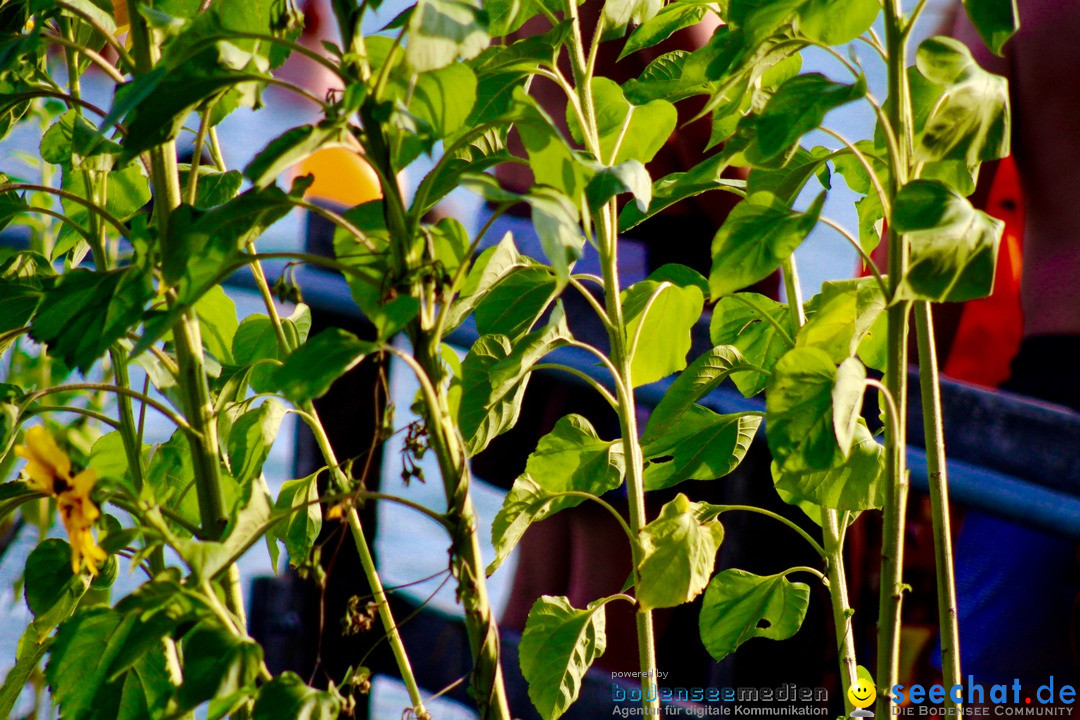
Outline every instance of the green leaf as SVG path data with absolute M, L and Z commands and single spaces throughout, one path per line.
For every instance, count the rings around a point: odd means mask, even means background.
M 527 335 L 513 345 L 513 349 L 507 357 L 491 368 L 490 378 L 495 394 L 508 392 L 523 381 L 532 370 L 533 366 L 550 352 L 565 345 L 573 339 L 567 325 L 565 313 L 561 303 L 557 303 L 550 315 L 546 326 Z
M 85 578 L 72 574 L 71 546 L 63 540 L 52 538 L 43 541 L 33 549 L 27 559 L 24 574 L 24 596 L 28 607 L 35 616 L 41 615 L 61 601 L 65 595 L 73 594 L 80 597 L 89 584 Z
M 699 516 L 700 504 L 692 503 L 681 492 L 675 499 L 665 505 L 656 519 L 646 525 L 640 532 L 643 554 L 638 568 L 639 582 L 636 588 L 637 601 L 643 610 L 675 606 L 693 600 L 704 589 L 713 570 L 716 553 L 724 537 L 723 527 L 715 520 L 701 520 Z
M 20 506 L 28 501 L 42 497 L 41 493 L 30 488 L 24 481 L 11 481 L 0 485 L 0 520 L 7 518 Z
M 331 328 L 316 335 L 291 354 L 273 376 L 274 382 L 291 402 L 299 405 L 325 394 L 336 380 L 354 367 L 368 355 L 377 350 L 377 344 L 361 340 L 354 335 L 338 328 Z
M 688 479 L 711 480 L 725 476 L 737 467 L 747 452 L 762 419 L 755 415 L 719 415 L 699 405 L 692 405 L 680 415 L 678 424 L 643 445 L 643 453 L 647 462 L 644 473 L 644 483 L 647 490 L 665 489 Z
M 39 644 L 32 642 L 20 642 L 19 650 L 16 657 L 15 665 L 9 669 L 0 690 L 0 715 L 10 718 L 16 703 L 29 683 L 31 677 L 37 670 L 51 644 L 51 639 Z
M 562 284 L 566 283 L 573 264 L 582 257 L 585 240 L 578 224 L 578 209 L 566 196 L 550 188 L 542 187 L 534 187 L 524 198 L 530 206 L 533 226 L 540 240 L 544 253 Z
M 635 105 L 628 102 L 618 84 L 608 78 L 598 77 L 592 79 L 591 87 L 597 122 L 600 156 L 597 161 L 607 165 L 618 165 L 629 160 L 636 160 L 643 164 L 648 163 L 668 140 L 677 123 L 677 113 L 673 105 L 665 100 L 655 99 L 643 105 Z M 576 114 L 568 107 L 567 121 L 573 137 L 580 142 L 582 137 Z
M 334 233 L 334 252 L 338 261 L 350 267 L 351 271 L 344 275 L 353 298 L 366 316 L 378 311 L 382 304 L 389 275 L 390 238 L 383 213 L 382 200 L 373 200 L 357 206 L 346 212 L 344 217 L 365 235 L 367 243 L 363 243 L 351 234 L 339 228 Z
M 490 335 L 479 338 L 462 363 L 462 376 L 458 382 L 462 392 L 458 420 L 470 456 L 477 454 L 493 439 L 516 423 L 523 394 L 533 367 L 548 352 L 567 343 L 571 338 L 561 309 L 558 305 L 549 325 L 525 336 L 515 343 L 503 335 Z
M 627 40 L 620 54 L 619 59 L 662 42 L 679 30 L 697 24 L 705 17 L 707 10 L 706 5 L 686 2 L 676 2 L 669 5 L 661 10 L 652 18 L 636 27 Z
M 744 200 L 734 208 L 717 233 L 712 243 L 713 263 L 710 279 L 711 296 L 720 297 L 753 284 L 767 277 L 781 265 L 805 239 L 816 224 L 824 202 L 824 193 L 821 193 L 804 213 L 768 206 L 755 205 Z
M 806 584 L 788 581 L 783 574 L 760 576 L 738 569 L 729 569 L 718 573 L 710 582 L 706 591 L 699 620 L 700 633 L 705 646 L 715 660 L 720 661 L 748 640 L 758 637 L 780 640 L 793 636 L 801 626 L 808 606 L 810 590 Z
M 565 597 L 541 596 L 530 610 L 520 644 L 519 657 L 522 673 L 527 681 L 530 699 L 543 720 L 554 720 L 562 715 L 577 698 L 583 677 L 596 658 L 604 653 L 606 645 L 604 600 L 599 600 L 580 610 L 573 608 Z
M 445 138 L 462 128 L 470 116 L 477 98 L 478 81 L 473 71 L 466 64 L 456 63 L 431 72 L 421 74 L 416 82 L 409 108 L 416 118 L 431 129 L 433 141 Z
M 274 534 L 284 542 L 289 555 L 291 565 L 295 567 L 303 563 L 307 558 L 322 527 L 322 512 L 319 503 L 318 482 L 318 472 L 305 478 L 287 481 L 283 483 L 274 507 L 275 512 L 289 512 L 289 516 L 275 526 Z
M 866 383 L 866 370 L 860 359 L 850 357 L 842 361 L 836 371 L 836 381 L 832 390 L 833 426 L 838 446 L 845 457 L 849 455 L 856 427 L 856 422 L 861 419 L 862 406 Z
M 488 13 L 490 22 L 490 32 L 493 37 L 503 37 L 517 31 L 529 20 L 542 13 L 549 14 L 560 12 L 564 9 L 564 4 L 551 0 L 489 0 L 485 4 L 485 8 Z
M 97 607 L 75 616 L 63 624 L 51 649 L 46 674 L 55 701 L 59 703 L 64 717 L 82 718 L 119 718 L 130 720 L 159 716 L 172 689 L 165 670 L 163 656 L 160 652 L 150 652 L 178 621 L 163 614 L 153 615 L 127 614 L 106 608 Z M 20 642 L 20 658 L 48 644 L 36 645 L 30 634 L 36 632 L 42 641 L 59 619 L 66 619 L 80 597 L 76 596 L 65 606 L 65 613 L 48 627 L 38 627 L 46 616 L 38 617 Z M 131 594 L 123 603 L 130 603 Z
M 152 453 L 149 467 L 146 476 L 147 483 L 157 501 L 179 514 L 191 524 L 198 526 L 201 520 L 199 510 L 197 496 L 194 486 L 194 470 L 192 464 L 191 451 L 185 436 L 178 429 L 167 442 L 156 446 Z
M 636 204 L 627 204 L 620 213 L 619 222 L 619 231 L 625 232 L 677 202 L 713 190 L 724 189 L 741 194 L 741 190 L 745 185 L 745 181 L 721 177 L 728 166 L 723 155 L 715 155 L 686 172 L 673 173 L 660 179 L 653 184 L 652 199 L 647 211 L 643 212 Z
M 1004 227 L 1003 222 L 973 208 L 969 201 L 938 181 L 916 180 L 904 186 L 894 201 L 891 224 L 899 232 L 904 233 L 911 250 L 909 269 L 897 289 L 897 298 L 959 302 L 985 297 L 992 291 L 998 250 Z
M 49 345 L 50 352 L 58 356 L 69 366 L 76 367 L 85 374 L 99 357 L 103 355 L 112 343 L 120 339 L 139 322 L 144 307 L 154 295 L 149 277 L 133 266 L 119 270 L 100 272 L 78 269 L 63 274 L 52 289 L 46 290 L 38 312 L 31 324 L 31 338 Z M 81 318 L 81 322 L 71 322 L 76 317 Z
M 707 279 L 694 269 L 678 263 L 666 263 L 650 273 L 647 279 L 659 282 L 667 282 L 680 287 L 697 287 L 702 293 L 705 300 L 709 300 L 709 288 Z
M 63 717 L 78 720 L 93 718 L 117 717 L 122 684 L 110 680 L 109 667 L 125 652 L 125 643 L 135 624 L 134 618 L 108 608 L 95 608 L 75 616 L 61 626 L 50 649 L 44 675 L 52 692 L 53 702 L 59 706 Z
M 784 166 L 779 168 L 769 168 L 759 167 L 751 170 L 747 179 L 746 195 L 753 204 L 790 207 L 796 200 L 810 179 L 815 176 L 821 179 L 823 186 L 829 187 L 829 169 L 827 163 L 829 159 L 843 163 L 849 156 L 843 154 L 835 155 L 826 148 L 816 147 L 809 151 L 797 146 L 792 156 Z M 857 165 L 857 170 L 862 170 L 862 165 Z
M 643 164 L 636 160 L 630 160 L 612 167 L 598 166 L 597 173 L 585 188 L 590 210 L 596 214 L 609 199 L 617 195 L 628 192 L 632 194 L 635 200 L 635 204 L 639 211 L 646 212 L 652 197 L 652 182 L 651 177 Z
M 227 445 L 228 457 L 233 477 L 239 485 L 245 486 L 261 473 L 263 465 L 277 436 L 281 421 L 285 414 L 285 406 L 274 398 L 270 398 L 256 408 L 246 412 L 234 421 L 228 436 Z
M 821 293 L 808 303 L 807 322 L 800 328 L 796 338 L 796 347 L 813 347 L 825 351 L 836 364 L 855 355 L 863 340 L 870 335 L 878 318 L 882 316 L 886 303 L 879 286 L 873 278 L 867 277 L 853 280 L 829 281 L 823 284 Z M 812 313 L 808 311 L 812 304 L 814 309 Z
M 655 16 L 663 6 L 663 0 L 607 0 L 603 7 L 603 18 L 605 22 L 605 31 L 602 39 L 607 40 L 620 38 L 624 35 L 626 27 L 631 23 L 637 25 L 645 23 Z
M 923 162 L 955 159 L 964 161 L 970 165 L 1007 156 L 1010 152 L 1010 109 L 1007 79 L 982 70 L 962 43 L 951 38 L 933 37 L 924 41 L 916 52 L 916 65 L 926 79 L 944 88 L 942 95 L 938 98 L 917 139 L 915 159 Z
M 856 424 L 849 457 L 840 465 L 829 470 L 805 472 L 782 472 L 776 464 L 772 463 L 772 474 L 775 487 L 782 498 L 790 504 L 807 503 L 840 511 L 858 512 L 883 507 L 885 498 L 885 466 L 884 449 L 871 435 L 861 417 Z
M 670 102 L 676 102 L 695 95 L 710 94 L 715 88 L 716 82 L 706 75 L 704 64 L 693 62 L 693 54 L 684 50 L 676 50 L 664 54 L 651 61 L 636 79 L 627 80 L 622 86 L 626 98 L 635 105 L 643 105 L 653 100 L 664 99 Z M 682 4 L 672 4 L 668 8 L 681 7 Z
M 409 17 L 408 26 L 408 43 L 406 49 L 406 62 L 415 72 L 422 73 L 445 67 L 459 59 L 468 59 L 476 56 L 488 46 L 487 16 L 484 11 L 463 0 L 420 0 Z
M 746 361 L 770 373 L 780 358 L 794 346 L 793 331 L 787 306 L 759 294 L 742 292 L 737 295 L 723 298 L 714 306 L 710 327 L 710 338 L 715 345 L 730 345 L 741 353 Z M 758 372 L 733 372 L 731 378 L 743 396 L 751 397 L 762 391 L 768 382 L 768 376 Z
M 420 303 L 417 298 L 406 295 L 401 295 L 385 303 L 374 312 L 370 313 L 369 318 L 377 330 L 377 336 L 380 341 L 387 341 L 400 332 L 414 319 L 420 314 Z
M 473 262 L 448 316 L 446 327 L 452 329 L 460 325 L 491 292 L 502 280 L 518 269 L 532 266 L 534 261 L 521 255 L 517 250 L 511 233 L 507 232 L 497 245 L 483 251 Z M 520 317 L 516 312 L 510 317 Z
M 621 486 L 626 468 L 620 441 L 601 441 L 589 421 L 578 415 L 569 415 L 560 419 L 550 433 L 541 438 L 536 449 L 528 458 L 525 474 L 516 479 L 493 523 L 492 540 L 497 555 L 486 571 L 490 576 L 509 555 L 530 525 L 562 510 L 582 504 L 586 497 L 559 495 L 569 491 L 591 494 L 598 497 Z
M 142 656 L 123 677 L 123 683 L 117 716 L 117 720 L 142 720 L 149 717 L 160 717 L 165 713 L 174 688 L 168 671 L 166 667 L 163 653 L 147 653 Z
M 1000 56 L 1004 45 L 1019 28 L 1019 17 L 1016 0 L 964 0 L 963 4 L 968 15 L 983 41 L 992 52 Z
M 766 394 L 767 434 L 769 448 L 783 472 L 830 469 L 838 464 L 844 459 L 834 431 L 832 391 L 837 377 L 836 366 L 825 352 L 813 348 L 796 348 L 783 356 L 777 363 Z
M 252 715 L 254 720 L 336 720 L 341 710 L 339 701 L 330 693 L 309 687 L 293 672 L 287 671 L 260 687 Z
M 490 375 L 493 368 L 508 357 L 514 348 L 510 338 L 500 335 L 485 335 L 476 341 L 462 363 L 462 374 L 459 382 L 461 393 L 458 420 L 470 457 L 480 452 L 497 436 L 511 427 L 516 423 L 528 377 L 523 378 L 523 382 L 508 393 L 495 393 Z
M 587 501 L 584 496 L 557 496 L 542 487 L 526 474 L 518 477 L 504 499 L 501 507 L 493 521 L 492 528 L 492 542 L 496 555 L 485 571 L 488 576 L 492 575 L 501 565 L 514 549 L 529 526 L 565 509 L 577 506 Z
M 691 330 L 701 315 L 705 298 L 697 285 L 678 286 L 666 281 L 647 279 L 633 285 L 623 292 L 624 315 L 631 354 L 630 360 L 633 383 L 636 387 L 654 382 L 686 367 L 686 358 L 691 346 Z
M 210 699 L 231 694 L 254 683 L 262 658 L 262 650 L 257 644 L 228 632 L 215 622 L 207 621 L 198 625 L 184 636 L 182 646 L 185 658 L 183 683 L 178 692 L 178 706 L 180 710 L 189 710 Z
M 150 200 L 150 187 L 141 165 L 136 164 L 109 172 L 104 177 L 106 196 L 105 211 L 121 222 L 129 220 Z M 93 201 L 89 191 L 90 186 L 86 171 L 69 169 L 63 172 L 61 189 L 81 198 Z M 60 202 L 65 214 L 77 227 L 90 231 L 90 212 L 84 204 L 63 197 Z M 52 259 L 58 258 L 77 244 L 82 237 L 71 224 L 65 223 L 61 228 L 53 254 Z
M 204 579 L 212 579 L 221 573 L 263 537 L 269 528 L 272 511 L 272 501 L 264 479 L 260 475 L 241 488 L 243 505 L 234 511 L 221 541 L 199 541 L 179 537 L 175 542 L 176 547 L 197 581 Z M 228 507 L 240 503 L 227 503 Z
M 243 183 L 243 176 L 240 171 L 234 170 L 220 173 L 200 165 L 198 172 L 195 201 L 192 206 L 199 209 L 209 209 L 223 204 L 235 198 Z M 180 170 L 180 182 L 182 188 L 187 186 L 189 171 Z
M 557 294 L 558 282 L 548 268 L 539 266 L 512 266 L 506 274 L 501 276 L 496 284 L 487 286 L 475 294 L 481 297 L 475 309 L 477 329 L 480 334 L 501 334 L 514 339 L 531 330 Z
M 560 191 L 575 203 L 583 194 L 592 174 L 590 169 L 570 146 L 556 128 L 555 122 L 523 88 L 515 85 L 512 96 L 512 112 L 505 120 L 512 123 L 518 132 L 529 159 L 529 164 L 537 184 L 550 186 Z
M 251 189 L 228 202 L 209 211 L 200 211 L 183 204 L 172 212 L 169 225 L 170 243 L 165 247 L 173 249 L 162 258 L 165 283 L 177 286 L 179 303 L 192 304 L 212 287 L 220 282 L 222 269 L 240 258 L 240 249 L 257 239 L 271 225 L 285 216 L 294 209 L 296 200 L 308 185 L 307 181 L 296 180 L 289 194 L 275 186 L 262 189 Z
M 695 403 L 709 394 L 734 372 L 755 372 L 754 365 L 746 361 L 735 346 L 718 346 L 699 356 L 675 380 L 651 413 L 642 436 L 642 444 L 648 444 L 676 428 L 685 412 Z
M 221 53 L 228 53 L 219 44 L 197 54 L 180 66 L 170 70 L 162 65 L 119 88 L 113 107 L 103 124 L 104 128 L 122 118 L 127 129 L 121 161 L 125 162 L 154 147 L 177 137 L 186 118 L 203 102 L 220 97 L 231 88 L 241 83 L 250 82 L 248 74 L 227 66 L 222 60 Z
M 237 314 L 235 304 L 221 286 L 214 286 L 195 303 L 194 308 L 200 323 L 202 342 L 208 353 L 222 364 L 233 364 L 232 345 L 238 326 Z
M 798 10 L 796 27 L 799 32 L 814 41 L 832 46 L 841 45 L 851 42 L 868 30 L 880 11 L 880 4 L 874 0 L 806 0 Z
M 528 458 L 525 472 L 542 488 L 550 492 L 575 491 L 588 492 L 598 496 L 621 485 L 625 466 L 621 442 L 601 440 L 587 419 L 579 415 L 571 414 L 558 420 L 551 432 L 541 438 L 536 448 Z
M 276 366 L 265 361 L 281 359 L 281 353 L 278 339 L 272 320 L 267 315 L 251 315 L 241 322 L 233 338 L 233 357 L 239 366 L 251 366 L 250 381 L 251 387 L 257 392 L 273 392 L 279 389 L 275 376 Z M 284 331 L 291 346 L 296 347 L 305 341 L 311 326 L 310 308 L 300 303 L 289 318 L 281 318 Z
M 102 136 L 94 125 L 73 110 L 68 110 L 43 134 L 40 146 L 41 157 L 48 162 L 71 168 L 108 171 L 113 167 L 113 156 L 119 154 L 120 146 Z
M 434 226 L 424 226 L 423 231 L 429 235 L 433 243 L 433 254 L 436 261 L 447 276 L 453 276 L 461 266 L 471 260 L 470 254 L 471 240 L 469 233 L 459 220 L 455 218 L 448 217 L 440 219 Z
M 305 159 L 318 150 L 336 147 L 348 147 L 351 136 L 347 128 L 337 121 L 324 121 L 316 125 L 306 125 L 290 129 L 273 140 L 254 157 L 244 169 L 244 176 L 251 180 L 255 187 L 260 189 L 272 184 L 291 167 Z
M 807 0 L 730 0 L 727 19 L 729 23 L 742 30 L 747 36 L 745 43 L 751 46 L 757 45 L 786 22 L 792 20 L 796 10 Z
M 790 151 L 804 134 L 820 126 L 829 111 L 856 100 L 866 94 L 866 80 L 862 76 L 852 85 L 836 83 L 818 73 L 809 73 L 796 76 L 784 83 L 772 96 L 756 119 L 754 126 L 757 132 L 754 144 L 757 152 L 753 156 L 756 161 L 768 161 Z

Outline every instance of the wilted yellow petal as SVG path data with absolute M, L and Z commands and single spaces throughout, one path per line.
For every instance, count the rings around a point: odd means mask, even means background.
M 57 494 L 56 481 L 57 477 L 69 484 L 71 465 L 70 459 L 59 447 L 51 435 L 41 425 L 29 428 L 25 437 L 26 444 L 15 447 L 16 456 L 27 460 L 28 464 L 25 470 L 36 489 L 51 494 Z
M 92 468 L 89 468 L 77 474 L 72 481 L 72 490 L 78 497 L 88 497 L 96 482 L 96 471 Z
M 339 519 L 343 517 L 344 509 L 344 504 L 337 504 L 332 507 L 327 511 L 326 518 L 329 520 L 335 520 Z

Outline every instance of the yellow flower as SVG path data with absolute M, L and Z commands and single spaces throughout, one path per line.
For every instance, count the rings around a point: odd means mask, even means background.
M 100 511 L 89 495 L 96 482 L 96 472 L 91 468 L 71 477 L 71 461 L 59 447 L 51 435 L 41 426 L 34 426 L 26 432 L 26 445 L 15 446 L 16 455 L 29 461 L 24 471 L 34 489 L 57 498 L 57 502 L 62 521 L 68 534 L 72 551 L 72 566 L 74 574 L 80 573 L 84 558 L 88 572 L 97 575 L 99 565 L 109 556 L 97 545 L 91 527 L 100 517 Z
M 80 570 L 84 557 L 88 571 L 93 575 L 97 574 L 99 565 L 109 557 L 96 543 L 91 528 L 100 516 L 100 510 L 88 496 L 96 481 L 96 472 L 92 469 L 88 469 L 75 476 L 72 483 L 72 489 L 59 495 L 58 506 L 64 526 L 68 533 L 72 550 L 72 571 L 77 574 Z
M 59 447 L 49 433 L 41 426 L 34 426 L 28 430 L 25 437 L 26 445 L 18 445 L 15 449 L 16 456 L 29 460 L 25 470 L 33 488 L 43 493 L 56 496 L 70 487 L 71 481 L 70 471 L 71 467 L 70 459 Z

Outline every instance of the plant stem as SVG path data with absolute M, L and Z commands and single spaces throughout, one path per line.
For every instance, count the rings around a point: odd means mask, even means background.
M 903 580 L 904 531 L 908 490 L 906 463 L 907 353 L 909 302 L 896 302 L 887 309 L 887 361 L 885 384 L 898 407 L 897 419 L 886 424 L 886 444 L 887 485 L 883 517 L 876 681 L 879 688 L 878 717 L 892 716 L 891 694 L 887 690 L 898 683 Z M 900 0 L 886 0 L 884 4 L 887 55 L 888 95 L 885 110 L 888 121 L 899 140 L 893 156 L 888 192 L 891 201 L 908 176 L 910 132 L 906 64 L 906 49 Z M 888 271 L 890 294 L 894 293 L 907 269 L 907 253 L 904 240 L 890 225 L 886 240 L 889 252 Z
M 620 406 L 619 419 L 625 459 L 630 528 L 634 538 L 638 538 L 647 521 L 644 496 L 643 457 L 637 430 L 631 366 L 632 357 L 628 353 L 617 266 L 617 211 L 614 201 L 604 205 L 598 234 L 607 310 L 611 323 L 609 328 L 612 362 L 617 370 L 616 381 Z M 652 693 L 649 701 L 648 686 L 656 676 L 656 658 L 654 624 L 651 610 L 638 609 L 636 616 L 639 662 L 642 673 L 642 702 L 647 714 L 660 714 L 657 693 Z M 643 559 L 643 549 L 640 542 L 634 542 L 631 547 L 634 566 L 635 585 L 641 581 L 638 569 Z
M 221 482 L 219 456 L 220 452 L 216 419 L 210 398 L 208 377 L 203 353 L 199 320 L 192 309 L 183 312 L 173 328 L 173 334 L 178 366 L 182 408 L 189 423 L 198 435 L 187 435 L 192 455 L 194 479 L 202 529 L 205 536 L 212 540 L 220 538 L 228 522 Z M 182 203 L 174 141 L 169 141 L 149 151 L 151 175 L 155 192 L 154 218 L 164 254 L 182 257 L 185 249 L 167 247 L 170 241 L 169 224 L 171 212 Z M 138 10 L 138 0 L 127 0 L 131 28 L 130 35 L 137 75 L 144 75 L 154 68 L 159 50 L 153 42 L 146 22 Z M 230 567 L 226 589 L 227 608 L 239 619 L 245 616 L 238 577 Z M 175 304 L 175 294 L 169 292 L 170 305 Z
M 419 688 L 395 620 L 389 607 L 387 597 L 379 575 L 356 509 L 350 504 L 346 512 L 346 517 L 365 575 L 378 608 L 378 612 L 403 681 L 408 691 L 416 716 L 422 719 L 430 717 L 424 707 Z M 335 482 L 344 489 L 349 485 L 349 480 L 341 469 L 333 449 L 312 403 L 307 402 L 302 409 L 314 422 L 308 422 L 319 448 L 328 464 Z
M 960 659 L 957 603 L 954 574 L 948 491 L 938 370 L 931 307 L 928 302 L 918 302 L 914 309 L 919 359 L 920 380 L 934 542 L 943 681 L 946 687 L 951 687 L 962 683 Z M 945 699 L 950 714 L 961 715 L 961 705 L 950 695 Z
M 438 460 L 447 502 L 446 514 L 451 542 L 452 570 L 459 583 L 458 589 L 465 615 L 467 632 L 475 663 L 472 684 L 481 720 L 510 720 L 511 716 L 500 660 L 501 652 L 499 631 L 487 594 L 485 570 L 477 529 L 480 523 L 471 496 L 471 477 L 466 460 L 465 450 L 461 445 L 452 416 L 444 382 L 431 382 L 430 378 L 438 378 L 442 374 L 440 339 L 422 331 L 414 339 L 414 364 L 424 395 L 426 410 L 425 415 L 431 446 Z
M 394 618 L 356 509 L 351 504 L 347 510 L 347 521 L 368 583 L 371 588 L 386 635 L 403 681 L 408 691 L 416 716 L 422 720 L 429 717 L 425 709 L 418 685 Z M 300 409 L 315 437 L 316 442 L 338 485 L 344 489 L 350 483 L 342 470 L 314 405 L 309 401 Z M 253 276 L 270 318 L 282 356 L 286 355 L 293 350 L 284 331 L 265 273 L 260 262 L 256 259 L 251 264 Z M 248 253 L 255 254 L 254 242 L 247 244 Z
M 846 694 L 847 688 L 857 680 L 857 667 L 851 621 L 852 610 L 849 601 L 838 512 L 831 508 L 822 508 L 824 550 L 828 566 L 829 592 L 837 641 L 837 649 L 843 683 L 845 704 L 849 713 L 852 709 Z M 799 328 L 806 322 L 800 285 L 794 258 L 789 256 L 781 265 L 791 320 L 794 327 Z
M 824 522 L 823 529 L 824 546 L 828 556 L 828 566 L 827 571 L 835 631 L 837 639 L 837 650 L 842 676 L 842 687 L 846 709 L 849 715 L 853 708 L 847 696 L 847 689 L 858 680 L 852 623 L 852 611 L 850 605 L 843 555 L 843 549 L 837 510 L 824 509 L 822 513 Z

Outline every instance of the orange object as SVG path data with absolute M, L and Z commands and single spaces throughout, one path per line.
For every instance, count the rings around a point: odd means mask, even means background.
M 1019 350 L 1022 338 L 1023 320 L 1020 297 L 1024 219 L 1022 198 L 1017 170 L 1013 158 L 1007 157 L 999 163 L 987 200 L 985 212 L 1006 222 L 999 252 L 993 293 L 989 297 L 967 302 L 962 313 L 954 342 L 942 369 L 944 374 L 956 379 L 989 387 L 997 387 L 1010 377 L 1010 363 Z
M 365 159 L 354 151 L 343 147 L 335 147 L 317 151 L 293 167 L 296 176 L 314 175 L 314 182 L 304 195 L 310 199 L 324 201 L 345 207 L 351 207 L 373 200 L 382 198 L 381 184 L 378 176 Z
M 129 24 L 129 20 L 127 4 L 126 0 L 112 0 L 113 16 L 117 29 L 118 34 L 126 31 Z

